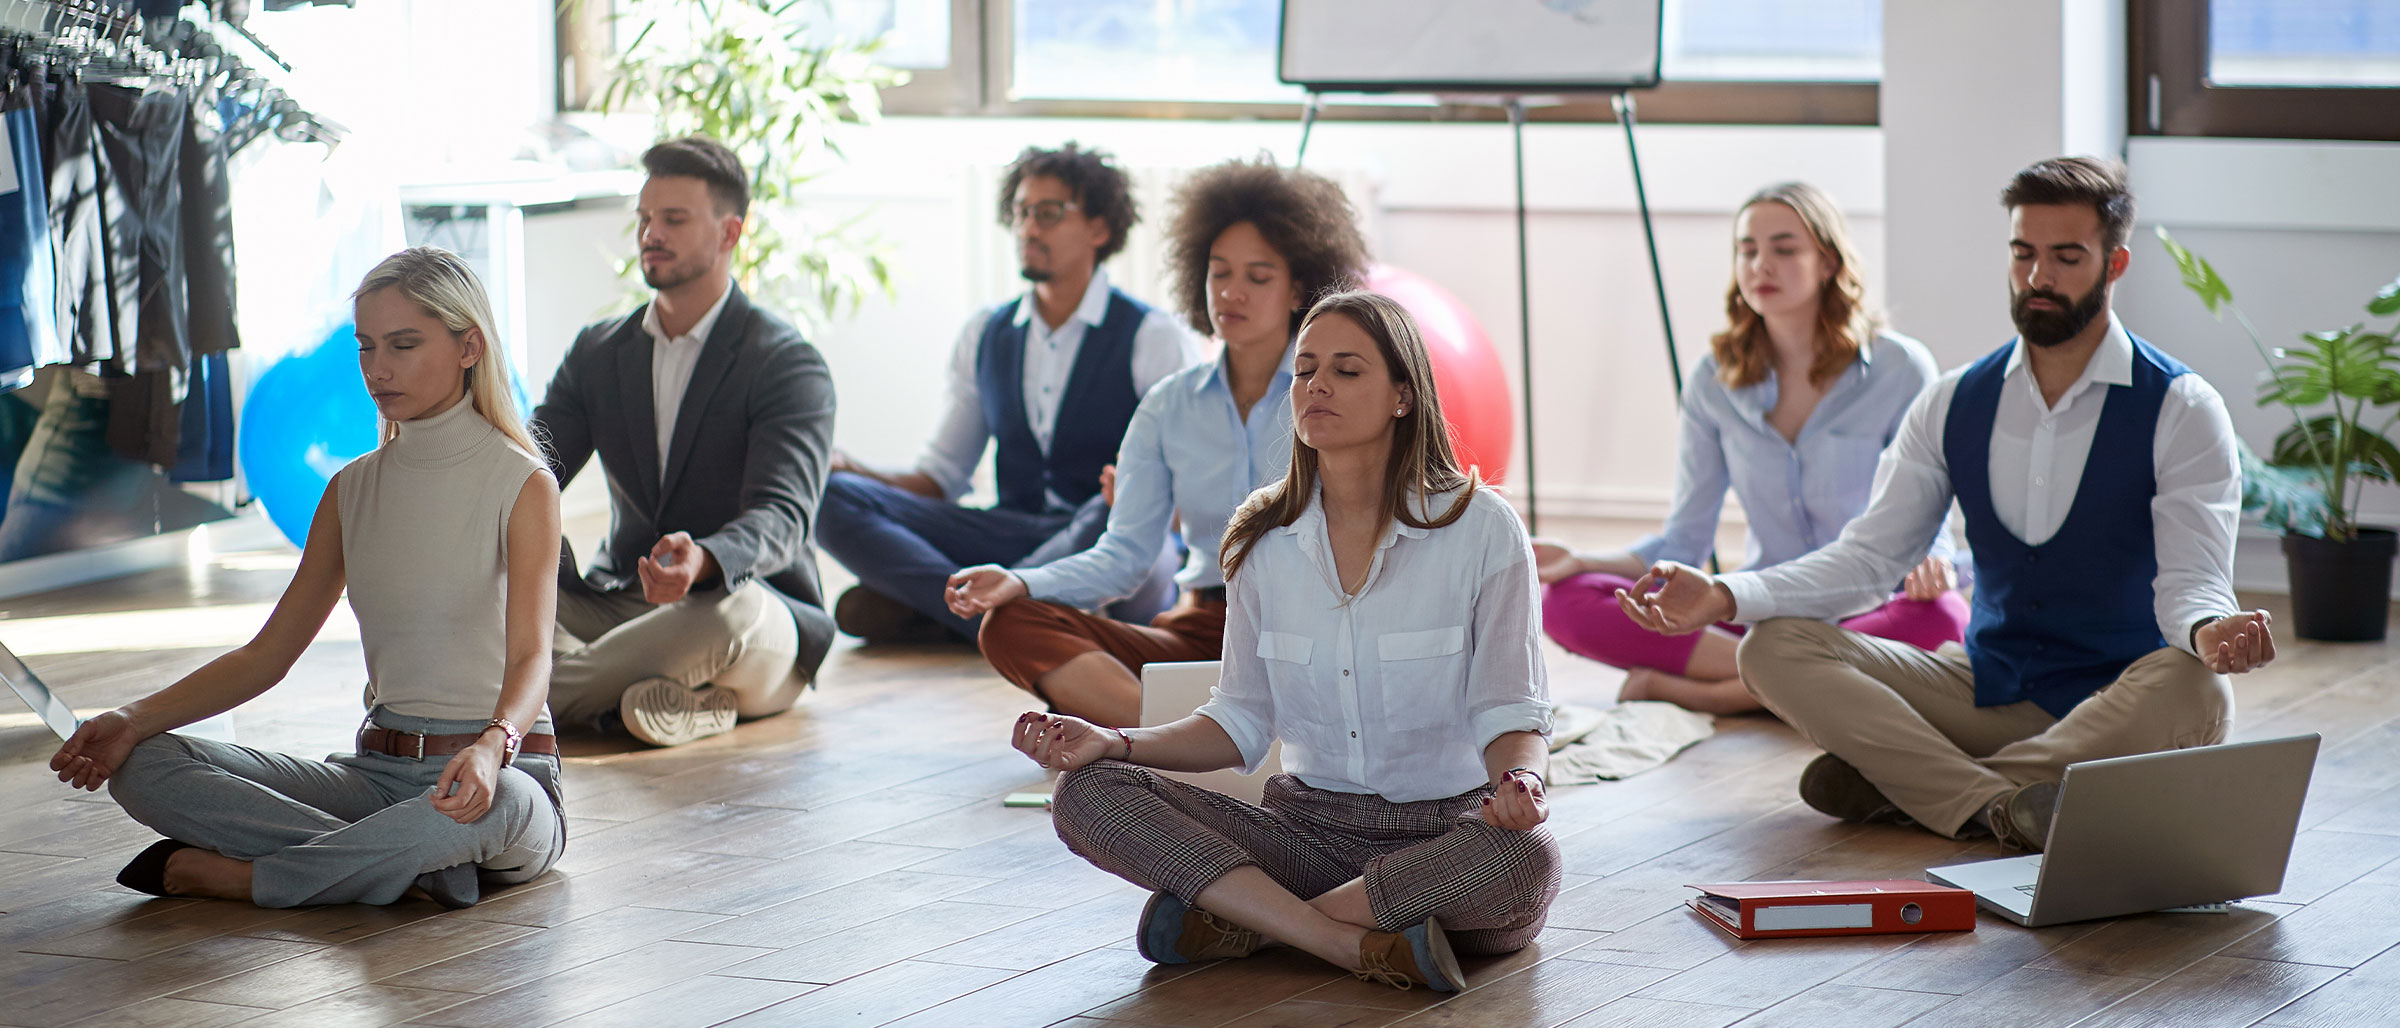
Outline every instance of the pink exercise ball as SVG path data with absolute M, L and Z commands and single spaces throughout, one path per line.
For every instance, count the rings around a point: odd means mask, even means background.
M 1366 286 L 1397 301 L 1415 317 L 1429 351 L 1436 385 L 1461 464 L 1478 467 L 1485 482 L 1504 481 L 1510 466 L 1516 417 L 1506 371 L 1488 335 L 1465 304 L 1434 282 L 1404 269 L 1379 263 L 1370 269 Z

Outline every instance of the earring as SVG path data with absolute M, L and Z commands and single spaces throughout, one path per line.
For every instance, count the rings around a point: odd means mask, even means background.
M 1405 416 L 1405 407 L 1395 408 L 1394 417 L 1401 417 Z

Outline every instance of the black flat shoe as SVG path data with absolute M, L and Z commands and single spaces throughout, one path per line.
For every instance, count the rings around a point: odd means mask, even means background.
M 116 882 L 128 888 L 155 896 L 169 896 L 163 881 L 168 860 L 176 852 L 193 847 L 171 839 L 161 839 L 133 858 L 116 876 Z
M 448 909 L 464 909 L 476 905 L 481 897 L 477 866 L 473 863 L 461 863 L 450 867 L 421 874 L 416 877 L 414 884 L 436 902 Z

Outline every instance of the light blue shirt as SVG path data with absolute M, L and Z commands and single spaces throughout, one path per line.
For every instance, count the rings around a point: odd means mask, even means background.
M 1881 333 L 1833 383 L 1791 442 L 1766 421 L 1779 398 L 1778 381 L 1772 369 L 1763 381 L 1737 390 L 1723 385 L 1713 356 L 1702 358 L 1689 378 L 1683 399 L 1678 471 L 1672 507 L 1662 533 L 1644 538 L 1630 551 L 1646 564 L 1665 559 L 1699 566 L 1712 550 L 1727 487 L 1739 498 L 1749 522 L 1743 569 L 1756 570 L 1784 563 L 1831 543 L 1869 505 L 1879 456 L 1895 437 L 1912 402 L 1940 373 L 1929 353 L 1913 339 Z M 1951 558 L 1954 549 L 1945 523 L 1930 552 Z
M 1079 609 L 1093 609 L 1135 593 L 1166 541 L 1170 520 L 1179 512 L 1190 557 L 1175 579 L 1188 590 L 1223 586 L 1218 547 L 1232 513 L 1253 491 L 1283 477 L 1288 470 L 1292 445 L 1290 352 L 1288 346 L 1264 395 L 1255 403 L 1246 422 L 1237 409 L 1225 372 L 1225 358 L 1189 366 L 1159 381 L 1145 394 L 1130 422 L 1119 451 L 1115 499 L 1103 536 L 1091 549 L 1041 567 L 1017 570 L 1031 597 Z

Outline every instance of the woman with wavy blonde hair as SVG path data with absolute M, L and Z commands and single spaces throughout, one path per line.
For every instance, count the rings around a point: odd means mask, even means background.
M 1455 955 L 1511 952 L 1533 940 L 1561 883 L 1560 847 L 1548 829 L 1543 781 L 1551 709 L 1535 620 L 1537 589 L 1523 524 L 1505 500 L 1458 466 L 1419 328 L 1395 300 L 1353 291 L 1319 300 L 1304 319 L 1292 356 L 1294 443 L 1286 477 L 1255 492 L 1234 516 L 1221 545 L 1227 590 L 1222 676 L 1209 702 L 1189 717 L 1156 728 L 1108 729 L 1074 717 L 1029 712 L 1016 722 L 1013 744 L 1060 775 L 1052 808 L 1057 831 L 1073 852 L 1154 893 L 1135 931 L 1139 952 L 1160 964 L 1248 956 L 1269 939 L 1299 948 L 1372 981 L 1453 992 L 1466 984 Z M 1254 772 L 1278 740 L 1286 773 L 1269 778 L 1256 806 L 1157 773 L 1241 767 Z
M 1865 299 L 1864 275 L 1843 216 L 1829 195 L 1803 182 L 1767 186 L 1744 202 L 1735 221 L 1734 275 L 1726 300 L 1728 322 L 1693 373 L 1682 403 L 1678 475 L 1665 529 L 1623 551 L 1580 554 L 1547 539 L 1533 545 L 1545 584 L 1545 631 L 1569 651 L 1628 671 L 1621 700 L 1662 700 L 1721 715 L 1759 709 L 1735 673 L 1736 625 L 1671 637 L 1648 632 L 1625 615 L 1615 599 L 1657 561 L 1700 564 L 1711 554 L 1727 489 L 1739 497 L 1750 529 L 1743 567 L 1754 570 L 1799 557 L 1832 541 L 1869 501 L 1879 455 L 1896 433 L 1905 410 L 1938 372 L 1921 344 L 1885 330 Z M 1932 649 L 1962 637 L 1968 608 L 1956 591 L 1947 530 L 1887 603 L 1842 622 L 1847 628 Z
M 254 639 L 151 695 L 86 721 L 50 761 L 61 780 L 88 790 L 106 784 L 129 815 L 165 835 L 120 871 L 119 883 L 150 894 L 236 899 L 268 907 L 399 900 L 413 885 L 453 907 L 475 904 L 483 885 L 522 882 L 545 872 L 563 850 L 565 829 L 555 740 L 546 709 L 560 539 L 558 489 L 519 421 L 484 290 L 458 255 L 423 246 L 386 258 L 352 295 L 362 380 L 386 425 L 382 446 L 341 469 L 320 500 L 293 580 Z M 173 729 L 222 713 L 280 683 L 346 591 L 358 621 L 368 674 L 366 713 L 354 752 L 316 761 L 172 733 Z

